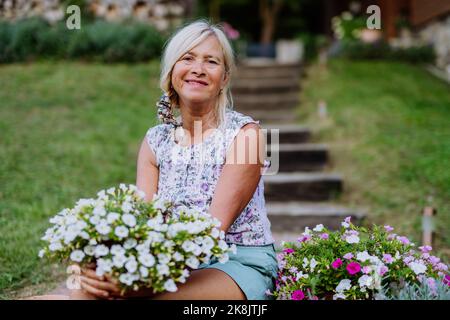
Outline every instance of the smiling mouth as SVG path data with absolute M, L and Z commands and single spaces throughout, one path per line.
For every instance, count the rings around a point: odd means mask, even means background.
M 190 84 L 196 84 L 205 86 L 209 85 L 206 82 L 197 80 L 186 80 L 184 81 Z

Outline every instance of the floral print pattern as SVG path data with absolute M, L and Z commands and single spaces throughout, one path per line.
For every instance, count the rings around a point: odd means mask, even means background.
M 186 146 L 179 145 L 174 138 L 175 131 L 173 126 L 169 124 L 160 124 L 149 129 L 146 134 L 146 141 L 156 156 L 157 164 L 159 168 L 158 197 L 200 210 L 208 211 L 220 175 L 224 165 L 227 152 L 241 128 L 248 123 L 260 123 L 250 117 L 228 109 L 223 126 L 204 138 L 202 142 Z M 224 239 L 229 243 L 252 246 L 266 245 L 274 242 L 270 229 L 270 223 L 268 219 L 265 204 L 263 179 L 261 177 L 256 190 L 248 204 L 229 229 Z M 265 167 L 269 167 L 269 162 L 265 160 Z

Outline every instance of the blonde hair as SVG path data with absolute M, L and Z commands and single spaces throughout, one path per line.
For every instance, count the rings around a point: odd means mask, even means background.
M 224 58 L 225 71 L 228 75 L 228 81 L 222 92 L 219 96 L 215 109 L 215 114 L 219 127 L 224 124 L 226 110 L 233 108 L 233 103 L 230 86 L 231 77 L 235 67 L 234 54 L 233 50 L 226 36 L 222 30 L 220 25 L 214 25 L 204 20 L 198 20 L 187 25 L 178 30 L 167 42 L 163 54 L 161 63 L 160 86 L 163 91 L 168 94 L 172 107 L 179 107 L 178 95 L 173 88 L 171 81 L 171 76 L 173 68 L 177 61 L 184 55 L 211 35 L 215 36 L 221 46 Z

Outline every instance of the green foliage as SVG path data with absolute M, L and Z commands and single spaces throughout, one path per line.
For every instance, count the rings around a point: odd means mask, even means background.
M 353 59 L 386 60 L 400 61 L 414 63 L 433 63 L 435 60 L 435 53 L 433 47 L 429 46 L 421 46 L 406 48 L 394 48 L 383 42 L 379 42 L 371 44 L 361 42 L 357 40 L 350 40 L 346 41 L 342 41 L 342 47 L 339 55 L 346 58 Z
M 64 20 L 52 26 L 40 18 L 33 18 L 11 23 L 0 22 L 0 63 L 34 60 L 38 58 L 75 59 L 92 60 L 107 62 L 137 62 L 159 57 L 166 38 L 152 27 L 146 24 L 130 21 L 126 21 L 122 23 L 113 23 L 100 20 L 88 23 L 82 21 L 81 30 L 67 30 Z
M 400 288 L 394 288 L 386 286 L 381 290 L 376 299 L 385 300 L 450 300 L 450 286 L 442 281 L 432 281 L 424 281 L 420 283 L 416 283 L 412 284 L 406 283 Z

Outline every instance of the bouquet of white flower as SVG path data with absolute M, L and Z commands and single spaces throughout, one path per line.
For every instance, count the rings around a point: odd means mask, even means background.
M 124 291 L 128 289 L 152 288 L 154 292 L 168 291 L 173 292 L 177 290 L 177 283 L 184 283 L 192 270 L 198 268 L 199 264 L 215 258 L 224 263 L 228 260 L 228 252 L 237 250 L 233 244 L 230 248 L 224 240 L 225 233 L 218 229 L 220 221 L 209 214 L 156 198 L 150 203 L 144 201 L 145 194 L 133 185 L 120 184 L 119 188 L 112 188 L 100 191 L 95 199 L 80 199 L 74 208 L 63 210 L 49 220 L 54 225 L 48 229 L 42 239 L 46 242 L 45 247 L 39 252 L 39 256 L 59 261 L 71 261 L 80 265 L 95 263 L 97 275 L 109 274 L 118 279 L 121 287 Z

